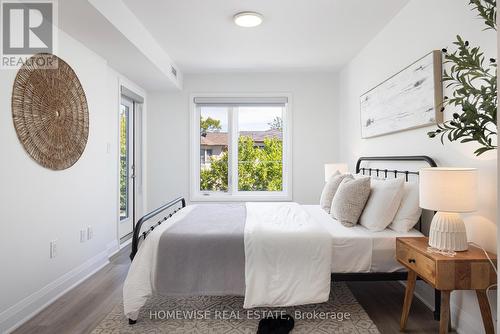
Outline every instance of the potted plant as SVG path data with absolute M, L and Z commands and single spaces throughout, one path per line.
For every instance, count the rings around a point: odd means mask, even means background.
M 495 57 L 487 60 L 479 47 L 473 46 L 461 37 L 457 35 L 457 40 L 453 43 L 456 47 L 456 51 L 450 52 L 446 49 L 442 50 L 447 68 L 443 74 L 443 82 L 447 88 L 453 89 L 450 97 L 445 96 L 441 111 L 442 113 L 447 106 L 458 107 L 462 111 L 453 113 L 452 119 L 437 125 L 437 129 L 427 133 L 430 138 L 439 137 L 444 145 L 444 140 L 466 142 L 477 142 L 480 146 L 473 152 L 478 156 L 486 152 L 497 148 L 496 138 L 497 134 L 497 66 Z M 491 29 L 496 30 L 496 0 L 470 0 L 469 3 L 484 21 L 487 30 Z

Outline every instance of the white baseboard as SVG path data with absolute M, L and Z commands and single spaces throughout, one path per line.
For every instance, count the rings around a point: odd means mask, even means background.
M 76 268 L 65 274 L 36 292 L 4 311 L 0 315 L 0 333 L 10 333 L 37 314 L 42 310 L 64 294 L 101 269 L 109 263 L 108 256 L 109 250 L 115 248 L 111 247 L 91 258 Z
M 474 315 L 460 307 L 455 303 L 453 303 L 453 298 L 450 304 L 451 313 L 452 321 L 452 326 L 458 334 L 484 334 L 484 328 L 481 317 Z M 434 311 L 433 289 L 429 286 L 425 287 L 420 287 L 420 289 L 415 289 L 414 296 L 427 306 L 429 309 Z M 404 281 L 399 282 L 404 286 L 406 285 Z M 429 291 L 424 291 L 426 287 Z M 432 294 L 432 297 L 429 296 Z
M 121 249 L 127 246 L 132 243 L 132 238 L 130 238 L 124 242 L 120 244 L 119 248 Z
M 454 303 L 450 303 L 451 314 L 452 318 L 452 326 L 458 334 L 484 334 L 484 327 L 481 318 L 477 319 L 469 313 L 455 304 Z M 460 318 L 455 321 L 453 320 L 457 318 L 457 314 Z
M 459 334 L 481 334 L 485 333 L 484 325 L 482 319 L 478 303 L 476 298 L 474 295 L 472 300 L 468 297 L 467 304 L 463 304 L 461 308 L 458 304 L 453 302 L 453 297 L 451 303 L 452 325 Z M 493 324 L 495 328 L 495 334 L 498 327 L 496 313 L 496 303 L 491 301 L 489 300 L 491 308 Z M 490 292 L 496 294 L 495 290 Z M 473 303 L 476 305 L 471 305 Z
M 418 299 L 431 310 L 434 312 L 435 308 L 434 301 L 434 289 L 429 286 L 422 286 L 418 281 L 414 291 L 414 296 Z
M 106 245 L 108 256 L 109 259 L 111 257 L 120 251 L 121 247 L 118 240 L 114 240 L 112 241 Z

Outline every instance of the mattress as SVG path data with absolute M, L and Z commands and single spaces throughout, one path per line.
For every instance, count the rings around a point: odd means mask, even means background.
M 332 263 L 331 267 L 332 273 L 386 272 L 393 272 L 402 270 L 403 266 L 396 261 L 395 251 L 396 243 L 396 237 L 408 237 L 423 236 L 422 233 L 414 229 L 405 233 L 398 232 L 388 229 L 378 232 L 372 232 L 360 225 L 348 228 L 343 226 L 341 223 L 334 219 L 318 205 L 304 205 L 303 207 L 309 214 L 323 225 L 331 235 L 332 241 Z

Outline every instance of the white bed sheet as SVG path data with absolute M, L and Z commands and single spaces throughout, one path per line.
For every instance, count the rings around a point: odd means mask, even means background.
M 331 269 L 332 273 L 380 272 L 393 272 L 402 270 L 403 266 L 398 263 L 395 258 L 396 237 L 423 236 L 421 232 L 415 229 L 405 233 L 398 232 L 388 229 L 378 232 L 372 232 L 360 225 L 355 226 L 350 228 L 344 227 L 341 223 L 334 219 L 318 205 L 303 205 L 304 209 L 327 229 L 332 238 L 332 262 Z

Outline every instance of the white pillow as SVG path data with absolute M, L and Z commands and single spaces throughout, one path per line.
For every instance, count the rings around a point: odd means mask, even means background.
M 320 206 L 328 213 L 330 213 L 331 204 L 335 194 L 340 184 L 344 178 L 351 174 L 341 174 L 338 170 L 330 177 L 329 181 L 325 185 L 322 191 L 320 199 Z
M 392 179 L 382 180 L 372 179 L 371 186 L 371 193 L 360 219 L 360 224 L 372 231 L 382 231 L 390 225 L 396 214 L 401 203 L 404 191 L 404 180 L 399 178 L 397 179 Z
M 403 197 L 399 208 L 393 221 L 388 227 L 398 232 L 407 232 L 411 230 L 417 223 L 420 218 L 422 210 L 419 206 L 419 188 L 418 183 L 414 182 L 405 182 L 404 186 Z

